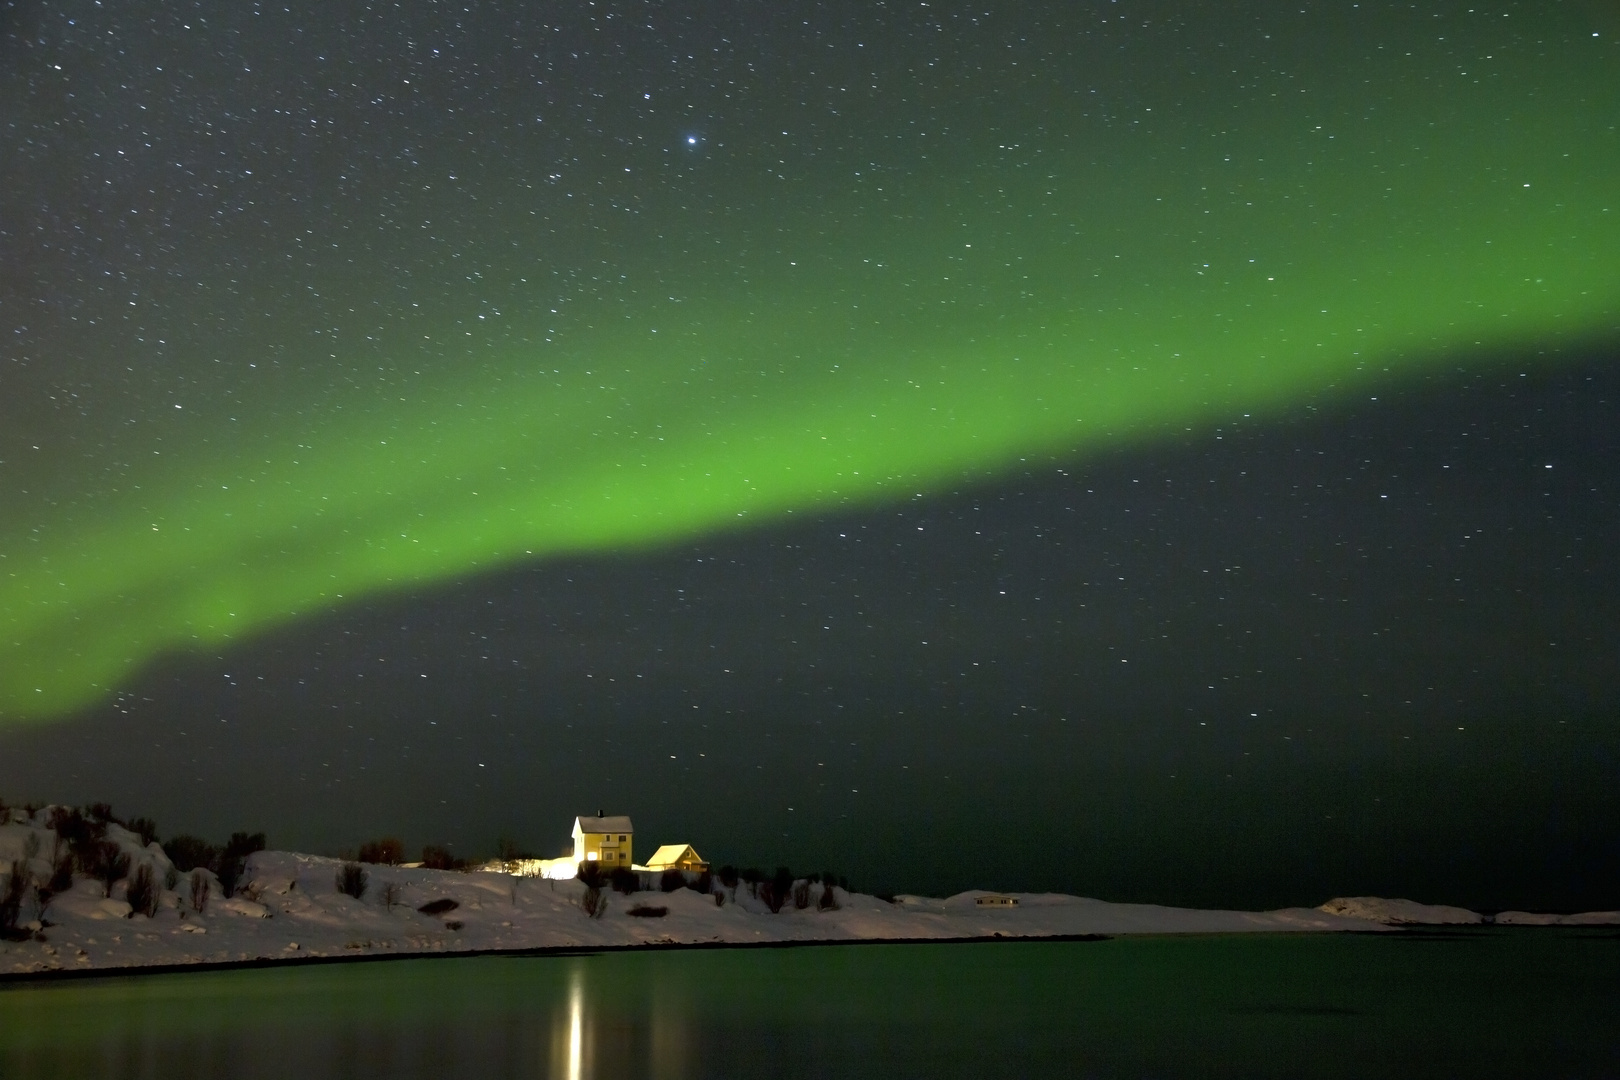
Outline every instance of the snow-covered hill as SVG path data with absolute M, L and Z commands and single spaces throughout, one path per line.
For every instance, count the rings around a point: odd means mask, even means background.
M 26 939 L 0 942 L 0 975 L 329 957 L 716 944 L 749 945 L 788 942 L 1050 937 L 1089 934 L 1386 931 L 1393 919 L 1364 905 L 1353 913 L 1306 909 L 1254 912 L 1198 910 L 1106 902 L 1054 894 L 1019 895 L 1014 906 L 980 906 L 977 891 L 942 899 L 900 897 L 893 902 L 836 889 L 836 910 L 817 910 L 821 887 L 811 888 L 809 907 L 798 910 L 791 901 L 774 915 L 746 886 L 705 895 L 688 888 L 621 895 L 604 889 L 605 908 L 596 918 L 586 914 L 583 883 L 366 864 L 364 888 L 358 899 L 339 890 L 344 862 L 326 857 L 267 851 L 251 855 L 233 897 L 223 898 L 214 881 L 199 906 L 190 889 L 191 876 L 175 874 L 161 849 L 116 825 L 108 825 L 104 836 L 130 858 L 130 875 L 112 885 L 81 875 L 42 907 L 24 902 L 16 917 Z M 24 870 L 37 881 L 49 881 L 57 847 L 47 810 L 0 827 L 0 875 L 33 850 Z M 153 915 L 131 913 L 129 880 L 144 861 L 159 885 Z M 637 907 L 663 909 L 663 914 L 632 914 Z

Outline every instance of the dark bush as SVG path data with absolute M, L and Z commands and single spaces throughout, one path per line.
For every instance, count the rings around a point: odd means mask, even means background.
M 688 882 L 688 887 L 701 894 L 706 895 L 713 891 L 713 876 L 709 870 L 704 869 L 694 881 Z
M 138 817 L 131 820 L 126 827 L 129 831 L 138 835 L 143 846 L 152 843 L 157 837 L 157 826 L 153 820 L 145 817 Z
M 114 842 L 103 840 L 95 843 L 91 874 L 103 883 L 104 896 L 110 896 L 112 885 L 126 876 L 130 867 L 130 859 Z
M 53 861 L 62 856 L 61 848 L 64 844 L 80 871 L 87 874 L 93 873 L 95 862 L 95 846 L 105 832 L 105 826 L 90 821 L 76 808 L 56 807 L 51 818 L 51 826 L 57 835 L 57 845 L 53 853 Z
M 443 898 L 423 904 L 417 908 L 419 912 L 430 915 L 439 915 L 456 909 L 459 905 L 458 901 L 448 898 Z
M 737 887 L 739 882 L 739 876 L 737 868 L 732 865 L 728 864 L 721 867 L 718 875 L 722 885 L 734 891 Z
M 444 925 L 448 929 L 452 931 L 460 931 L 463 927 L 463 922 L 456 920 L 447 920 Z
M 640 891 L 641 885 L 640 875 L 626 867 L 620 866 L 614 868 L 608 876 L 608 882 L 613 890 L 627 896 Z
M 47 887 L 53 895 L 65 892 L 72 888 L 73 878 L 73 860 L 71 855 L 64 854 L 55 864 Z
M 397 882 L 386 882 L 383 887 L 381 898 L 381 902 L 387 911 L 391 912 L 393 907 L 400 903 L 401 887 Z
M 434 846 L 430 845 L 423 848 L 421 861 L 424 868 L 439 870 L 464 870 L 467 865 L 466 861 L 453 856 L 447 847 Z
M 345 862 L 335 876 L 335 887 L 339 892 L 359 900 L 366 890 L 368 874 L 360 864 L 352 862 Z
M 638 904 L 629 909 L 627 914 L 634 917 L 659 918 L 666 916 L 668 912 L 668 908 L 664 906 L 653 906 Z
M 834 891 L 833 878 L 829 875 L 824 875 L 822 892 L 817 904 L 817 910 L 822 911 L 838 910 L 841 906 Z
M 139 914 L 149 918 L 156 914 L 159 895 L 150 862 L 143 862 L 130 877 L 127 886 L 126 899 L 131 908 L 131 916 Z
M 600 864 L 594 861 L 584 861 L 578 864 L 577 878 L 589 888 L 600 888 L 604 882 L 604 877 Z
M 606 909 L 607 903 L 599 885 L 589 885 L 581 898 L 581 906 L 588 918 L 600 918 Z
M 194 868 L 190 874 L 190 898 L 194 911 L 200 914 L 205 912 L 212 889 L 212 881 L 203 868 Z
M 765 903 L 772 913 L 778 913 L 791 897 L 793 892 L 794 879 L 790 869 L 780 865 L 770 879 L 760 881 L 757 887 L 757 897 Z
M 671 893 L 683 888 L 686 884 L 684 872 L 677 868 L 669 868 L 662 873 L 659 880 L 659 887 L 662 892 Z
M 385 837 L 375 840 L 366 842 L 360 845 L 357 858 L 359 862 L 380 865 L 398 865 L 404 860 L 403 845 L 397 838 Z
M 792 887 L 792 895 L 794 906 L 797 910 L 806 910 L 809 906 L 810 900 L 811 882 L 806 879 L 796 882 Z
M 86 813 L 91 820 L 103 824 L 118 823 L 109 804 L 103 802 L 90 804 L 86 809 Z
M 726 901 L 726 893 L 724 889 L 713 891 L 713 898 L 717 907 L 723 907 Z
M 168 857 L 178 870 L 186 874 L 199 867 L 212 869 L 220 854 L 219 849 L 196 836 L 181 834 L 163 843 L 162 847 Z
M 741 881 L 747 884 L 751 895 L 757 897 L 760 884 L 764 881 L 764 873 L 757 868 L 749 867 L 741 871 L 740 876 Z
M 213 867 L 220 882 L 223 893 L 227 898 L 234 894 L 236 885 L 245 869 L 246 856 L 265 849 L 266 837 L 263 832 L 252 834 L 238 832 L 232 834 L 221 851 Z
M 32 884 L 26 863 L 17 861 L 11 863 L 4 890 L 0 890 L 0 939 L 14 941 L 27 939 L 29 932 L 17 929 L 23 903 Z

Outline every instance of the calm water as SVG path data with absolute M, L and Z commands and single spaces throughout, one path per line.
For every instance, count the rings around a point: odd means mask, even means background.
M 1602 932 L 1485 931 L 1438 936 L 1250 936 L 1108 940 L 1099 942 L 839 947 L 411 961 L 221 972 L 14 986 L 0 991 L 0 1076 L 8 1080 L 72 1077 L 545 1077 L 1107 1077 L 1620 1076 L 1620 935 Z

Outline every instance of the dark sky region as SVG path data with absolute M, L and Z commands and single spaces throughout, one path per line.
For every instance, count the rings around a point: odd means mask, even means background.
M 832 869 L 873 890 L 1056 889 L 1118 900 L 1267 907 L 1367 892 L 1499 909 L 1620 905 L 1620 181 L 1620 19 L 1609 4 L 1169 3 L 129 3 L 11 1 L 0 5 L 0 788 L 9 800 L 106 801 L 178 833 L 265 829 L 275 845 L 337 853 L 382 833 L 487 854 L 502 834 L 549 856 L 578 812 L 630 812 L 643 844 L 687 840 L 716 861 Z

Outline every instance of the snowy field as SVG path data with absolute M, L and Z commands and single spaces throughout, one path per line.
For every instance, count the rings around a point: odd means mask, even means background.
M 594 917 L 587 912 L 582 882 L 365 864 L 365 886 L 358 899 L 339 890 L 342 860 L 267 850 L 253 855 L 229 899 L 206 870 L 207 896 L 192 888 L 194 876 L 177 873 L 160 847 L 110 823 L 104 836 L 129 858 L 128 875 L 110 884 L 82 874 L 41 906 L 30 889 L 14 915 L 20 940 L 0 941 L 0 977 L 55 972 L 299 960 L 303 958 L 709 945 L 1186 933 L 1384 931 L 1400 925 L 1476 924 L 1551 925 L 1620 924 L 1620 911 L 1561 916 L 1508 912 L 1488 918 L 1464 909 L 1366 897 L 1333 900 L 1319 907 L 1259 912 L 1184 909 L 1103 901 L 1056 894 L 1016 894 L 1015 906 L 983 906 L 976 890 L 943 899 L 903 896 L 890 901 L 834 889 L 835 909 L 819 910 L 823 886 L 813 884 L 804 910 L 790 900 L 775 914 L 744 885 L 703 895 L 691 888 L 622 894 L 602 889 L 603 909 Z M 48 882 L 62 855 L 46 809 L 27 819 L 17 810 L 0 830 L 0 874 L 9 877 L 15 863 L 36 882 Z M 144 863 L 155 883 L 150 915 L 131 911 L 129 884 Z M 663 914 L 631 914 L 636 907 L 664 909 Z

